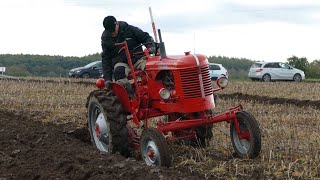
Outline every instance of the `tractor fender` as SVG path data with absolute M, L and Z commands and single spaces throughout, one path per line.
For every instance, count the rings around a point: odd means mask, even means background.
M 124 111 L 128 112 L 132 112 L 131 102 L 126 90 L 122 85 L 115 83 L 111 83 L 111 89 L 117 97 L 122 106 L 124 110 Z

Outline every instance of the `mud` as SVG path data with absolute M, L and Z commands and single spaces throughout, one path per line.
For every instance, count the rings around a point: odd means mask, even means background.
M 138 160 L 134 158 L 126 158 L 117 154 L 111 155 L 104 155 L 97 152 L 91 143 L 86 129 L 76 129 L 70 125 L 64 125 L 44 124 L 25 114 L 0 110 L 0 180 L 19 179 L 75 179 L 79 180 L 84 179 L 205 179 L 202 176 L 194 172 L 189 172 L 189 169 L 177 168 L 153 167 L 146 166 L 142 160 Z

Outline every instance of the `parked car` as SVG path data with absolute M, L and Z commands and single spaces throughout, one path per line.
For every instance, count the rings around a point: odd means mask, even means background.
M 216 80 L 220 77 L 224 77 L 228 78 L 228 70 L 227 72 L 226 68 L 223 67 L 222 64 L 210 63 L 209 64 L 209 68 L 210 76 L 211 80 Z
M 299 82 L 305 79 L 305 74 L 303 71 L 293 67 L 285 63 L 279 62 L 255 62 L 251 67 L 248 74 L 248 77 L 253 80 L 259 80 L 269 82 L 269 81 L 280 80 L 290 80 L 294 81 Z
M 98 78 L 102 76 L 102 62 L 100 61 L 96 61 L 91 63 L 90 63 L 84 66 L 85 67 L 80 67 L 72 69 L 69 72 L 69 77 L 82 78 Z

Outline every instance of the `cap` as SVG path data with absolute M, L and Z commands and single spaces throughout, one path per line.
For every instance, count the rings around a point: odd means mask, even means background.
M 116 18 L 113 16 L 109 16 L 105 17 L 103 21 L 103 25 L 105 29 L 106 30 L 112 33 L 115 31 L 116 22 L 117 22 Z

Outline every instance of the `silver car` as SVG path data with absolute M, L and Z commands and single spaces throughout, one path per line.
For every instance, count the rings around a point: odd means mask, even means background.
M 305 73 L 301 70 L 294 68 L 287 64 L 280 62 L 255 62 L 251 67 L 249 71 L 248 77 L 253 80 L 260 80 L 268 82 L 270 81 L 279 80 L 290 80 L 294 81 L 299 82 L 305 79 Z

